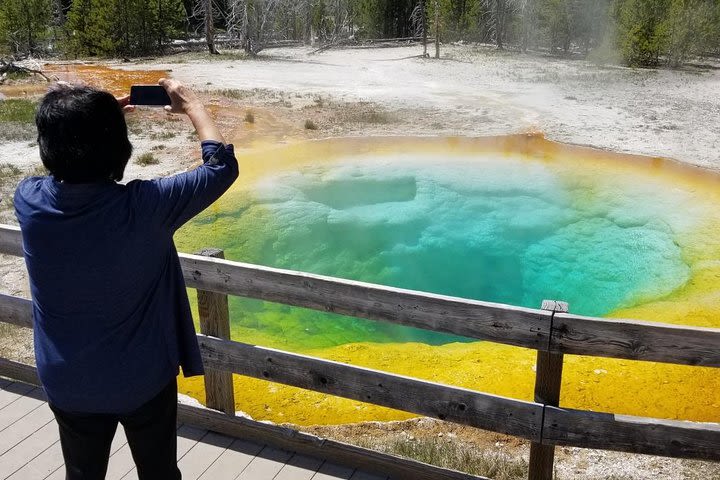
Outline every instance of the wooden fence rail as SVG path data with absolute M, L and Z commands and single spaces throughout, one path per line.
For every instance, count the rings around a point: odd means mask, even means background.
M 542 412 L 541 405 L 468 390 L 317 358 L 251 345 L 199 336 L 202 356 L 208 366 L 248 376 L 387 407 L 529 439 L 539 441 Z
M 630 320 L 602 319 L 585 317 L 567 314 L 557 314 L 554 320 L 552 337 L 549 348 L 550 352 L 660 362 L 674 364 L 713 367 L 720 367 L 720 329 L 681 326 Z
M 633 320 L 602 319 L 559 313 L 555 315 L 552 336 L 550 330 L 551 312 L 413 291 L 324 276 L 241 263 L 197 255 L 179 254 L 187 287 L 199 290 L 263 300 L 367 319 L 384 321 L 417 328 L 550 352 L 659 362 L 675 364 L 720 367 L 720 329 L 680 326 Z M 22 240 L 19 228 L 0 225 L 0 254 L 22 256 Z
M 214 407 L 229 413 L 235 400 L 225 371 L 428 416 L 529 439 L 533 444 L 529 478 L 543 480 L 552 478 L 553 445 L 564 445 L 720 461 L 720 424 L 670 421 L 559 408 L 559 398 L 563 353 L 713 367 L 720 367 L 720 329 L 695 328 L 636 321 L 590 318 L 568 314 L 563 302 L 544 302 L 543 309 L 529 309 L 425 293 L 223 260 L 217 251 L 212 256 L 180 254 L 186 285 L 197 289 L 204 308 L 201 314 L 201 330 L 211 335 L 197 335 L 203 358 L 212 375 L 207 394 Z M 350 365 L 228 340 L 227 295 L 234 295 L 397 324 L 538 350 L 535 402 L 525 402 Z M 0 294 L 0 321 L 26 327 L 32 327 L 31 301 Z M 0 254 L 23 255 L 20 229 L 0 225 Z M 0 359 L 0 374 L 32 376 L 31 367 Z M 456 472 L 434 470 L 432 474 L 413 473 L 414 478 L 460 478 Z M 378 465 L 403 477 L 409 470 L 396 471 L 388 462 L 378 460 Z M 223 423 L 216 415 L 194 412 L 191 416 L 209 418 L 212 424 Z M 226 415 L 227 422 L 236 422 L 236 417 Z
M 716 423 L 699 423 L 656 419 L 606 413 L 592 412 L 546 406 L 544 410 L 543 443 L 664 456 L 720 461 L 720 425 Z
M 192 288 L 257 299 L 361 318 L 390 322 L 406 326 L 529 348 L 546 349 L 549 342 L 550 312 L 495 304 L 407 290 L 317 275 L 184 254 L 180 258 L 187 286 Z

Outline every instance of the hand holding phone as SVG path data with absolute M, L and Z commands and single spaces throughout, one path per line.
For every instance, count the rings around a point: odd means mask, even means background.
M 119 100 L 124 109 L 137 105 L 163 106 L 166 112 L 171 113 L 188 115 L 196 130 L 201 141 L 210 140 L 225 143 L 225 139 L 200 101 L 193 91 L 176 80 L 163 78 L 159 80 L 159 85 L 136 85 L 131 87 L 131 94 L 129 100 L 125 98 Z
M 204 106 L 193 91 L 175 79 L 166 79 L 164 78 L 159 80 L 159 85 L 165 89 L 171 100 L 171 104 L 164 109 L 170 113 L 181 114 L 186 114 L 190 115 L 192 110 L 204 110 Z
M 134 105 L 154 106 L 161 107 L 171 105 L 171 99 L 166 90 L 163 86 L 155 85 L 133 85 L 131 88 L 129 104 Z

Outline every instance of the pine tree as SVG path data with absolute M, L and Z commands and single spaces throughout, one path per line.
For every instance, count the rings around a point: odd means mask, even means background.
M 690 56 L 703 54 L 706 49 L 711 49 L 717 31 L 714 22 L 715 7 L 713 0 L 671 0 L 664 24 L 666 35 L 666 44 L 664 49 L 670 66 L 677 67 L 686 62 Z
M 47 36 L 51 13 L 50 0 L 1 0 L 0 5 L 0 41 L 4 48 L 15 53 L 33 53 L 37 52 Z
M 110 42 L 110 36 L 113 30 L 112 23 L 107 21 L 113 18 L 107 8 L 111 6 L 109 1 L 95 0 L 74 0 L 68 14 L 67 26 L 68 37 L 66 50 L 76 55 L 97 55 L 104 54 L 114 49 Z
M 114 55 L 133 56 L 162 50 L 170 35 L 180 34 L 185 17 L 182 0 L 74 0 L 68 16 L 67 27 L 69 38 L 68 44 L 72 53 L 92 55 Z
M 667 37 L 667 25 L 665 20 L 669 5 L 669 0 L 619 0 L 616 6 L 618 21 L 618 38 L 623 57 L 629 65 L 654 66 L 658 65 Z

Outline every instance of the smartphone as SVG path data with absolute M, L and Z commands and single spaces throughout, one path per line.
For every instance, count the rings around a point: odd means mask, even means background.
M 130 104 L 133 105 L 160 106 L 171 105 L 171 100 L 164 87 L 156 85 L 131 85 L 130 100 Z

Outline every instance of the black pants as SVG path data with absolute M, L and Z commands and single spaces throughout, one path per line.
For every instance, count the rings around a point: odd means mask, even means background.
M 181 474 L 177 466 L 176 454 L 177 450 L 176 426 L 177 410 L 177 383 L 174 379 L 155 397 L 130 414 L 124 415 L 94 414 L 80 414 L 64 412 L 50 405 L 59 426 L 61 444 L 66 468 L 66 480 L 104 480 L 107 471 L 112 441 L 119 423 L 123 425 L 140 480 L 181 480 Z

